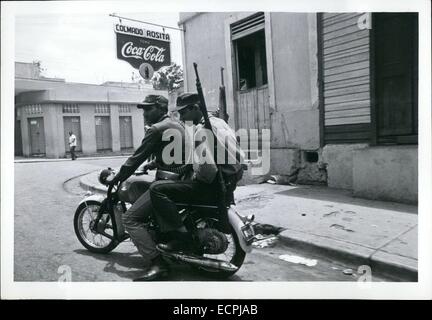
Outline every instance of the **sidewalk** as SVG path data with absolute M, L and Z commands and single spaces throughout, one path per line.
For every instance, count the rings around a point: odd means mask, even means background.
M 256 222 L 273 225 L 284 229 L 279 235 L 279 239 L 289 246 L 296 246 L 357 264 L 370 266 L 372 270 L 382 272 L 394 277 L 400 277 L 407 281 L 417 281 L 418 257 L 417 247 L 418 239 L 418 230 L 417 207 L 411 205 L 354 198 L 348 191 L 316 186 L 300 186 L 278 185 L 265 183 L 238 187 L 236 191 L 237 209 L 244 215 L 254 214 Z M 81 177 L 80 184 L 84 189 L 95 191 L 106 191 L 105 187 L 97 182 L 98 171 Z

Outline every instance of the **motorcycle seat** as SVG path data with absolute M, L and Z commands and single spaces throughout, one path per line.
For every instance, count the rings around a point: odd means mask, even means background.
M 180 203 L 176 203 L 177 207 L 182 208 L 189 208 L 202 209 L 206 209 L 217 210 L 218 208 L 218 206 L 216 205 L 200 204 L 196 204 Z

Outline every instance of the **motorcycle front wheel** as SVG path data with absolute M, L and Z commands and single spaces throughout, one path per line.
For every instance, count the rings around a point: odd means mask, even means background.
M 88 201 L 81 204 L 77 209 L 74 216 L 74 228 L 76 236 L 83 246 L 88 250 L 95 253 L 102 253 L 102 254 L 111 252 L 119 243 L 119 242 L 93 230 L 91 228 L 98 214 L 101 204 L 100 202 L 94 201 Z M 111 236 L 114 236 L 112 225 L 110 222 L 110 218 L 108 214 L 104 214 L 101 219 L 102 223 L 106 223 L 103 232 Z

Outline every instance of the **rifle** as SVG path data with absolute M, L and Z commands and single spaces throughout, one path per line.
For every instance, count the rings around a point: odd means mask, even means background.
M 227 122 L 229 117 L 227 113 L 226 100 L 226 96 L 224 82 L 223 72 L 224 68 L 222 66 L 221 68 L 221 87 L 219 87 L 219 110 L 221 114 L 221 115 L 218 116 L 223 119 L 226 123 Z
M 222 173 L 221 166 L 217 164 L 218 171 L 217 176 L 219 184 L 219 199 L 218 206 L 221 216 L 222 220 L 221 229 L 226 233 L 230 232 L 230 228 L 229 224 L 227 208 L 226 203 L 226 187 L 224 179 Z M 196 78 L 196 83 L 197 91 L 200 101 L 200 110 L 203 115 L 204 119 L 204 124 L 205 128 L 211 131 L 213 135 L 214 141 L 217 141 L 217 137 L 216 137 L 209 119 L 207 109 L 197 68 L 197 64 L 194 62 L 193 64 L 195 72 Z M 213 155 L 214 157 L 214 150 Z

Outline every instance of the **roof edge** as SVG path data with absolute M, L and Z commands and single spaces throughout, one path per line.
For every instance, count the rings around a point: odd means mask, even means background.
M 190 20 L 195 18 L 197 16 L 202 14 L 204 12 L 191 12 L 191 15 L 189 15 L 179 20 L 178 25 L 179 26 L 183 25 L 185 23 Z

